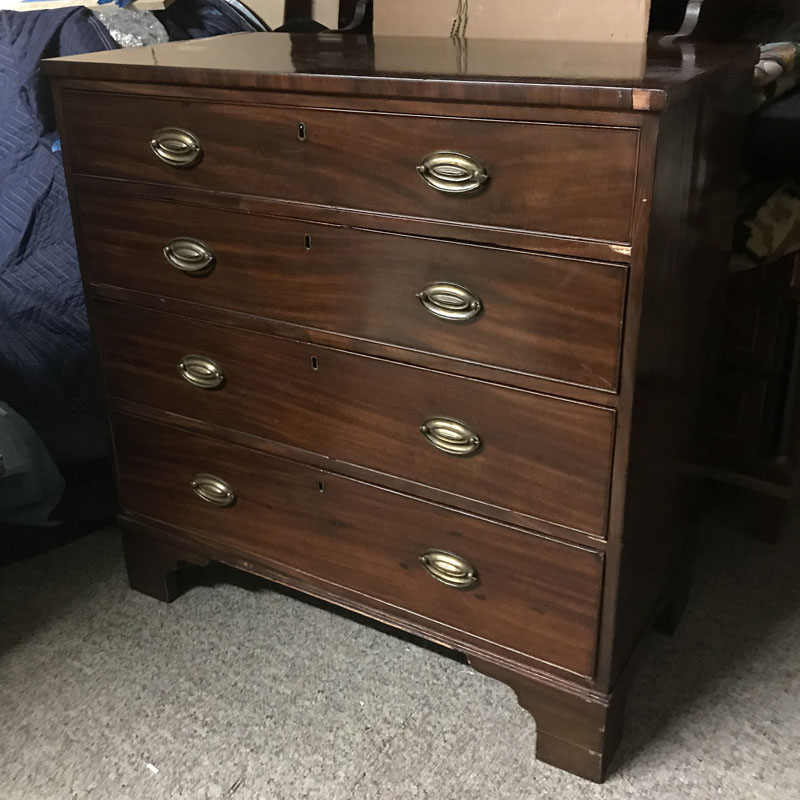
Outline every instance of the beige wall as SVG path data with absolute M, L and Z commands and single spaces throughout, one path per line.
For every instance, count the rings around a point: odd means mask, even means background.
M 647 35 L 650 0 L 468 0 L 468 22 L 465 35 L 475 38 L 536 39 L 571 41 L 608 41 L 643 42 Z M 449 35 L 460 0 L 375 0 L 375 35 Z
M 273 28 L 280 26 L 283 22 L 284 0 L 243 0 L 248 6 L 264 20 L 266 24 Z M 339 0 L 314 0 L 314 18 L 323 24 L 331 28 L 338 28 L 338 22 Z

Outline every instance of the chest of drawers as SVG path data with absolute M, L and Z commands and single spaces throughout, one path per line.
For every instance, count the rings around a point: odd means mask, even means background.
M 616 744 L 636 647 L 653 617 L 678 605 L 686 582 L 686 527 L 682 512 L 684 461 L 698 420 L 731 230 L 736 147 L 754 55 L 747 50 L 641 51 L 625 46 L 430 41 L 249 34 L 45 62 L 53 85 L 90 316 L 103 366 L 123 512 L 120 519 L 131 586 L 166 601 L 177 595 L 176 571 L 182 564 L 218 561 L 258 574 L 464 652 L 475 668 L 509 684 L 537 721 L 537 756 L 585 777 L 601 781 Z M 417 63 L 436 63 L 438 71 L 420 72 Z

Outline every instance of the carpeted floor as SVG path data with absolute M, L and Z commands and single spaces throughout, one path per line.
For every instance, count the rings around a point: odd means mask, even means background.
M 603 787 L 584 782 L 532 759 L 536 724 L 517 705 L 512 692 L 440 653 L 281 592 L 249 577 L 192 589 L 169 607 L 128 590 L 116 531 L 101 531 L 55 551 L 0 569 L 0 797 L 4 800 L 207 800 L 369 800 L 381 798 L 448 800 L 575 800 L 583 798 L 798 800 L 800 787 L 800 524 L 790 524 L 776 547 L 750 540 L 736 532 L 738 516 L 733 508 L 706 518 L 692 604 L 676 637 L 649 636 L 630 703 L 626 732 L 613 774 Z

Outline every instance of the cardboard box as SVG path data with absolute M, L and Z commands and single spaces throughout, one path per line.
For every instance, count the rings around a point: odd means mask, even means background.
M 460 9 L 465 10 L 465 21 L 461 25 L 461 32 L 468 38 L 545 40 L 550 41 L 614 42 L 642 43 L 646 40 L 649 22 L 650 0 L 374 0 L 374 35 L 417 36 L 449 36 Z
M 413 40 L 394 37 L 376 37 L 374 44 L 375 67 L 381 72 L 409 72 L 409 64 L 413 64 L 412 73 L 429 76 L 456 77 L 470 74 L 488 77 L 516 75 L 556 80 L 586 79 L 603 79 L 633 81 L 643 78 L 646 64 L 646 43 L 625 43 L 592 42 L 572 43 L 567 47 L 563 42 L 547 41 L 534 43 L 518 40 L 505 42 L 500 64 L 494 42 L 484 39 L 451 40 L 426 37 Z

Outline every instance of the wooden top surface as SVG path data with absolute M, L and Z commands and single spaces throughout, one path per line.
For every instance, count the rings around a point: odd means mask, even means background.
M 180 84 L 190 86 L 419 99 L 448 99 L 495 103 L 553 105 L 624 110 L 659 110 L 675 99 L 732 69 L 747 70 L 757 61 L 757 49 L 750 46 L 660 45 L 653 41 L 645 45 L 622 43 L 585 43 L 483 40 L 456 40 L 448 38 L 374 37 L 334 34 L 241 33 L 211 38 L 60 58 L 43 61 L 44 72 L 52 77 L 92 80 Z

